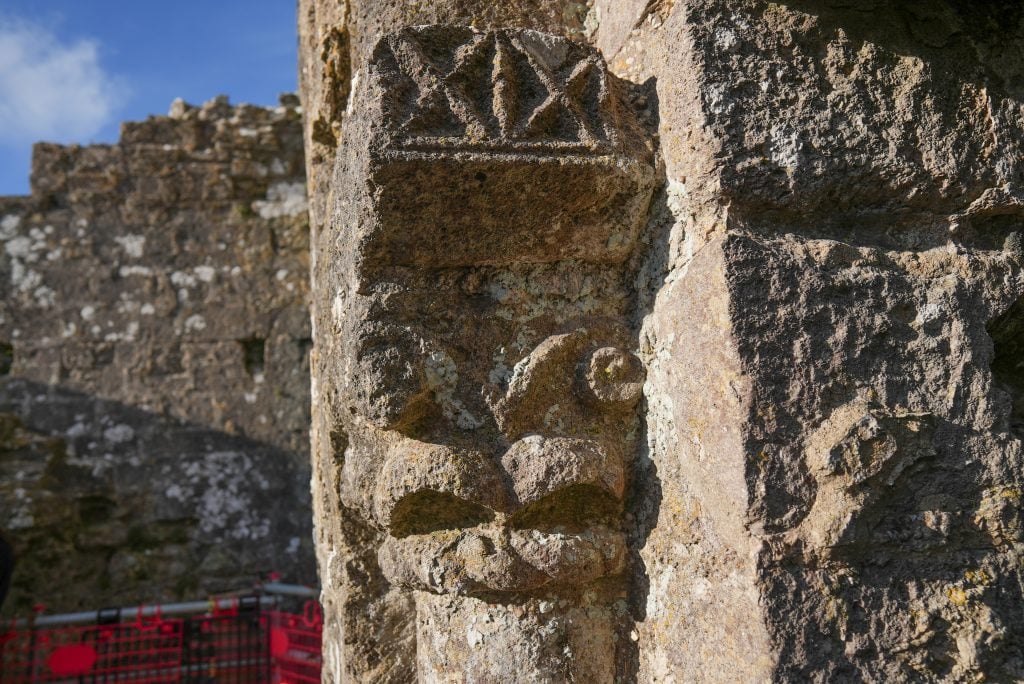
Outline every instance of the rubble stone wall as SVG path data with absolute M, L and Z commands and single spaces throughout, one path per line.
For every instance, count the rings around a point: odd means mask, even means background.
M 175 101 L 169 115 L 123 125 L 119 143 L 84 147 L 37 144 L 34 153 L 31 197 L 0 198 L 0 417 L 0 526 L 12 537 L 21 558 L 8 611 L 40 601 L 57 610 L 184 597 L 242 587 L 273 570 L 294 581 L 312 582 L 307 463 L 309 412 L 308 228 L 300 109 L 295 96 L 284 96 L 279 107 L 232 106 L 222 97 L 197 108 Z

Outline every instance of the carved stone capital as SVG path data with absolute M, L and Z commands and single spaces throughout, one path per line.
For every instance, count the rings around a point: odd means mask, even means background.
M 645 221 L 655 177 L 652 157 L 623 98 L 623 89 L 593 48 L 528 30 L 425 26 L 404 29 L 380 39 L 358 80 L 335 177 L 335 207 L 317 255 L 317 281 L 323 303 L 317 326 L 321 407 L 342 450 L 333 454 L 333 478 L 348 558 L 359 556 L 365 575 L 379 578 L 372 591 L 348 579 L 353 610 L 382 610 L 410 597 L 416 607 L 416 649 L 420 676 L 439 667 L 455 679 L 484 676 L 490 665 L 515 653 L 544 678 L 612 679 L 619 655 L 586 650 L 629 641 L 621 631 L 628 551 L 622 513 L 639 432 L 637 409 L 645 375 L 627 319 L 629 295 L 627 265 Z M 441 642 L 493 611 L 507 624 L 501 636 L 440 654 Z M 584 651 L 568 654 L 557 643 L 569 639 Z

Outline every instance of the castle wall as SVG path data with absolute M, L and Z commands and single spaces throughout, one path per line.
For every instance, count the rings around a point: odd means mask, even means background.
M 307 311 L 308 235 L 300 113 L 294 96 L 284 96 L 280 107 L 231 106 L 223 97 L 196 108 L 176 101 L 169 115 L 123 125 L 119 143 L 84 147 L 37 144 L 34 153 L 31 197 L 0 198 L 0 423 L 0 520 L 21 554 L 9 611 L 40 601 L 54 610 L 171 599 L 248 586 L 249 581 L 276 570 L 289 580 L 311 582 L 307 453 L 310 331 Z

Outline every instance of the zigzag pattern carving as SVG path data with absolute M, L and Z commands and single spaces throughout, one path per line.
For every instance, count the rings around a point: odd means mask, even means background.
M 402 31 L 383 42 L 373 60 L 385 92 L 385 117 L 398 148 L 457 148 L 521 151 L 559 150 L 594 153 L 607 153 L 616 141 L 615 113 L 606 67 L 597 52 L 570 41 L 523 30 L 463 31 L 437 30 L 433 27 L 416 27 Z

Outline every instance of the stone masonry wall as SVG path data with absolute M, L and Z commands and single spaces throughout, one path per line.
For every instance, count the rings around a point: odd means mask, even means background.
M 88 608 L 113 603 L 169 599 L 240 587 L 269 571 L 280 571 L 288 581 L 312 581 L 307 464 L 309 327 L 307 309 L 308 235 L 300 113 L 295 96 L 283 96 L 280 107 L 232 106 L 222 97 L 195 108 L 176 100 L 169 115 L 123 125 L 120 143 L 85 147 L 38 144 L 34 154 L 31 197 L 0 198 L 0 454 L 0 526 L 12 536 L 21 557 L 9 611 L 42 601 L 54 609 Z

